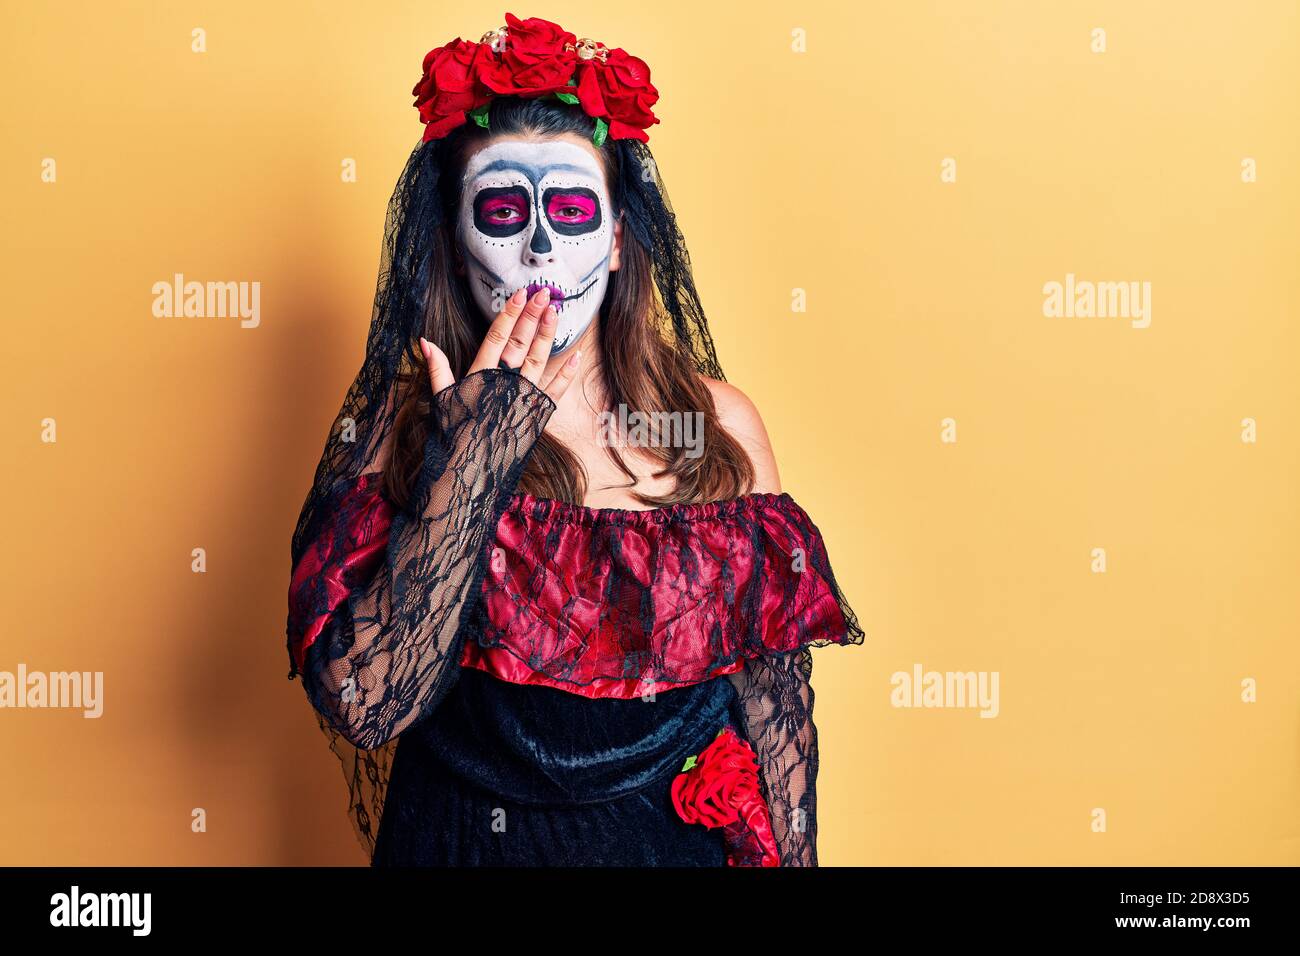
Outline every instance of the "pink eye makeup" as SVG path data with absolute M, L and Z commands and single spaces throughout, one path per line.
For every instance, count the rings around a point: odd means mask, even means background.
M 547 218 L 556 233 L 563 235 L 580 235 L 596 231 L 601 225 L 600 201 L 594 191 L 586 187 L 553 187 L 544 190 L 542 199 Z
M 570 224 L 580 224 L 588 222 L 596 215 L 597 206 L 594 200 L 589 197 L 578 194 L 570 194 L 560 193 L 549 197 L 549 203 L 546 211 L 549 218 L 554 222 L 562 222 Z
M 511 198 L 497 198 L 485 203 L 482 208 L 482 215 L 490 221 L 505 224 L 527 219 L 527 210 L 522 204 Z
M 530 201 L 527 192 L 520 186 L 486 187 L 475 196 L 473 207 L 474 225 L 486 235 L 499 238 L 516 234 L 523 230 L 530 222 Z
M 523 186 L 513 185 L 500 187 L 487 187 L 477 193 L 473 201 L 473 218 L 475 227 L 486 236 L 500 238 L 516 235 L 530 225 L 533 213 L 530 194 Z M 602 220 L 600 199 L 591 188 L 580 186 L 547 188 L 542 192 L 541 205 L 554 234 L 572 236 L 588 234 L 599 230 Z

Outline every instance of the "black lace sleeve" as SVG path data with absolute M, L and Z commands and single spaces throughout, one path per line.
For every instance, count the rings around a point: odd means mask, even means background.
M 409 505 L 393 516 L 386 547 L 386 558 L 367 581 L 354 587 L 330 614 L 329 621 L 306 655 L 302 675 L 307 696 L 326 724 L 362 751 L 379 748 L 431 713 L 458 675 L 459 652 L 463 643 L 462 623 L 474 602 L 470 598 L 481 585 L 485 546 L 529 454 L 556 406 L 545 393 L 514 370 L 492 369 L 473 373 L 434 396 L 424 464 Z
M 813 719 L 812 648 L 805 646 L 783 654 L 761 656 L 746 660 L 743 670 L 729 676 L 737 691 L 736 714 L 757 757 L 761 790 L 769 808 L 773 832 L 779 852 L 781 866 L 816 866 L 816 778 L 818 765 L 817 732 Z

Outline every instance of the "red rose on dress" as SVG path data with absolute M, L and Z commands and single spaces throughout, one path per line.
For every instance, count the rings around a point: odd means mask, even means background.
M 695 764 L 688 770 L 678 774 L 671 787 L 673 802 L 680 817 L 688 823 L 701 823 L 710 828 L 726 825 L 738 819 L 741 792 L 757 782 L 757 766 L 752 751 L 727 727 L 695 759 Z
M 644 142 L 649 141 L 645 129 L 659 121 L 651 111 L 660 96 L 651 81 L 649 66 L 642 60 L 627 54 L 621 47 L 610 50 L 604 63 L 597 58 L 579 62 L 577 69 L 577 94 L 584 111 L 590 115 L 605 118 L 609 124 L 609 137 L 614 138 L 633 138 Z
M 723 827 L 728 865 L 779 866 L 779 858 L 771 828 L 769 812 L 760 790 L 756 757 L 750 745 L 738 737 L 732 728 L 727 727 L 696 757 L 693 765 L 676 776 L 671 787 L 671 798 L 678 814 L 686 823 L 700 823 L 709 828 Z
M 466 111 L 479 107 L 488 101 L 490 94 L 479 82 L 478 77 L 487 47 L 458 38 L 443 46 L 430 51 L 425 57 L 423 78 L 412 90 L 421 120 L 426 126 L 423 137 L 424 141 L 443 136 L 466 121 Z
M 566 52 L 565 46 L 576 44 L 576 35 L 549 21 L 539 18 L 520 20 L 507 12 L 506 19 L 508 38 L 499 60 L 495 56 L 484 59 L 478 76 L 483 85 L 496 94 L 538 95 L 566 90 L 573 73 L 577 55 L 571 49 Z

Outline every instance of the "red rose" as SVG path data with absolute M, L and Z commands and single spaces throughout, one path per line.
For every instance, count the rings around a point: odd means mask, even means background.
M 651 82 L 648 65 L 619 48 L 607 50 L 601 44 L 583 44 L 602 50 L 602 55 L 583 60 L 577 53 L 578 37 L 553 22 L 539 18 L 520 19 L 507 12 L 504 43 L 496 32 L 490 42 L 472 43 L 458 38 L 428 53 L 422 78 L 412 91 L 425 129 L 423 141 L 439 138 L 468 121 L 468 112 L 485 107 L 496 94 L 537 97 L 553 93 L 573 93 L 586 113 L 603 121 L 607 138 L 633 138 L 647 143 L 646 128 L 659 122 L 652 110 L 660 95 Z
M 538 95 L 567 89 L 576 61 L 576 53 L 564 50 L 567 44 L 576 44 L 576 35 L 547 20 L 536 18 L 520 20 L 507 12 L 506 19 L 508 38 L 499 60 L 495 56 L 484 59 L 478 77 L 485 87 L 497 94 Z
M 709 828 L 722 827 L 726 858 L 729 866 L 779 866 L 779 855 L 771 826 L 770 813 L 760 789 L 756 756 L 748 743 L 740 739 L 732 728 L 726 727 L 695 759 L 691 768 L 678 774 L 671 786 L 672 801 L 679 816 L 687 823 L 700 823 Z
M 643 130 L 660 121 L 651 111 L 660 96 L 652 83 L 648 64 L 620 48 L 610 50 L 604 63 L 597 58 L 579 62 L 577 69 L 578 83 L 577 94 L 584 111 L 590 115 L 605 118 L 609 124 L 609 137 L 614 138 L 634 138 L 646 143 L 648 136 Z
M 752 750 L 747 743 L 740 740 L 731 728 L 726 728 L 699 754 L 690 770 L 679 773 L 672 783 L 671 792 L 674 805 L 680 817 L 688 823 L 701 823 L 710 828 L 731 824 L 739 818 L 742 805 L 758 790 L 757 764 Z
M 546 57 L 562 53 L 565 45 L 576 45 L 577 39 L 576 35 L 553 22 L 540 18 L 519 19 L 512 14 L 507 13 L 505 18 L 509 41 L 507 45 L 506 55 L 515 58 L 516 62 L 527 64 Z
M 412 91 L 422 121 L 426 126 L 423 139 L 427 141 L 444 135 L 466 121 L 466 112 L 487 102 L 490 94 L 478 82 L 479 64 L 484 60 L 486 47 L 458 38 L 443 46 L 430 51 L 424 59 L 424 74 Z

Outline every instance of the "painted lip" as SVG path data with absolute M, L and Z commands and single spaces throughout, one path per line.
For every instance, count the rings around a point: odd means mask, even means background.
M 560 289 L 551 284 L 532 282 L 526 286 L 526 295 L 530 298 L 538 291 L 544 288 L 549 290 L 551 295 L 551 304 L 558 312 L 562 311 L 566 302 L 580 298 L 598 281 L 594 278 L 588 285 L 569 296 L 565 296 Z
M 548 283 L 539 283 L 533 282 L 528 284 L 526 294 L 530 298 L 540 290 L 545 289 L 549 290 L 551 298 L 551 305 L 559 309 L 565 298 L 562 290 Z

